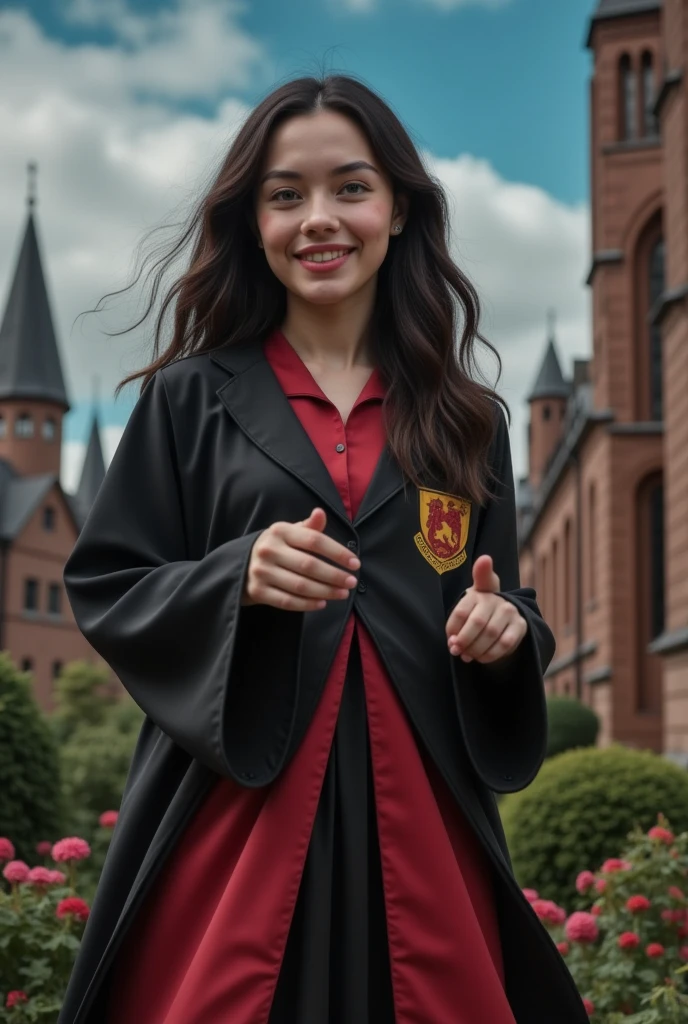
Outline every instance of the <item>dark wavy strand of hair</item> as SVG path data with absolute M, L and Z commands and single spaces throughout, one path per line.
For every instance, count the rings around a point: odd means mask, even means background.
M 193 212 L 179 240 L 150 268 L 151 292 L 144 314 L 121 334 L 138 327 L 152 311 L 164 273 L 190 242 L 194 245 L 188 269 L 167 290 L 156 320 L 153 362 L 119 382 L 116 393 L 129 382 L 143 377 L 141 391 L 157 370 L 184 356 L 267 336 L 284 321 L 287 292 L 271 271 L 257 242 L 254 209 L 256 191 L 269 140 L 276 127 L 286 119 L 324 109 L 344 113 L 362 129 L 396 192 L 408 196 L 408 213 L 403 233 L 392 240 L 380 271 L 371 333 L 374 358 L 389 388 L 384 411 L 389 446 L 409 481 L 419 487 L 435 485 L 479 503 L 489 495 L 487 456 L 496 424 L 496 401 L 509 409 L 493 389 L 475 378 L 481 375 L 474 356 L 475 339 L 482 341 L 497 359 L 499 377 L 502 363 L 496 350 L 479 332 L 480 304 L 475 288 L 452 260 L 448 248 L 449 223 L 446 198 L 440 184 L 429 176 L 408 133 L 387 104 L 364 84 L 345 75 L 293 79 L 275 90 L 253 110 L 235 138 L 212 185 Z M 165 317 L 172 308 L 174 328 L 169 345 L 160 351 Z M 458 350 L 455 342 L 460 315 L 464 319 Z

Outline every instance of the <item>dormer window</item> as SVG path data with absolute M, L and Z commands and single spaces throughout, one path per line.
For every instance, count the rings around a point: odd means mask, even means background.
M 49 532 L 54 531 L 56 519 L 55 510 L 52 506 L 46 506 L 43 511 L 43 526 L 44 530 Z
M 42 428 L 42 435 L 45 440 L 52 441 L 56 435 L 56 423 L 53 417 L 48 417 L 43 421 Z
M 29 413 L 25 413 L 18 416 L 15 421 L 15 436 L 19 438 L 30 438 L 34 436 L 34 422 L 32 417 Z

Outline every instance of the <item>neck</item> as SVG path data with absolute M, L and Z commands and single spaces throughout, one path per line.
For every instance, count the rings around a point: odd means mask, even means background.
M 286 314 L 281 330 L 305 363 L 318 364 L 331 370 L 344 371 L 356 366 L 372 366 L 369 342 L 369 326 L 373 308 L 374 295 L 365 301 L 358 295 L 335 305 L 319 305 L 303 301 L 289 293 Z

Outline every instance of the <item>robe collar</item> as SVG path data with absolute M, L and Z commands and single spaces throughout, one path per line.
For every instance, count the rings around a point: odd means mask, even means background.
M 306 485 L 320 500 L 326 509 L 351 526 L 352 522 L 347 513 L 334 481 L 291 406 L 287 397 L 266 357 L 262 339 L 214 348 L 209 354 L 211 361 L 230 372 L 232 377 L 217 391 L 218 398 L 248 438 L 267 455 Z M 384 504 L 404 486 L 403 474 L 386 444 L 353 522 L 355 527 Z M 384 394 L 384 387 L 376 370 L 363 392 L 370 388 L 369 398 Z

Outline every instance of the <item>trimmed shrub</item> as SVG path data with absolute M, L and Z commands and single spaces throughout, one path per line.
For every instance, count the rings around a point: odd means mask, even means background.
M 58 751 L 53 733 L 33 697 L 30 675 L 19 671 L 8 653 L 3 651 L 0 655 L 0 836 L 12 836 L 18 859 L 34 861 L 36 843 L 43 840 L 53 840 L 60 835 L 62 828 L 62 810 Z
M 547 698 L 548 724 L 548 732 L 547 757 L 552 757 L 567 750 L 584 747 L 595 747 L 600 726 L 599 718 L 593 710 L 573 697 L 551 696 Z
M 636 827 L 646 830 L 656 822 L 658 812 L 664 813 L 679 831 L 688 830 L 688 773 L 658 755 L 617 746 L 602 749 L 594 748 L 564 752 L 546 761 L 533 783 L 521 792 L 508 795 L 498 804 L 516 876 L 522 887 L 537 889 L 547 898 L 568 906 L 576 895 L 575 882 L 579 872 L 586 869 L 594 870 L 614 850 L 624 846 L 628 834 Z
M 88 725 L 99 725 L 104 721 L 109 710 L 116 705 L 117 698 L 110 688 L 110 673 L 106 666 L 92 664 L 82 660 L 76 660 L 68 663 L 62 670 L 55 682 L 54 691 L 55 708 L 49 719 L 59 743 L 66 743 L 76 730 Z

